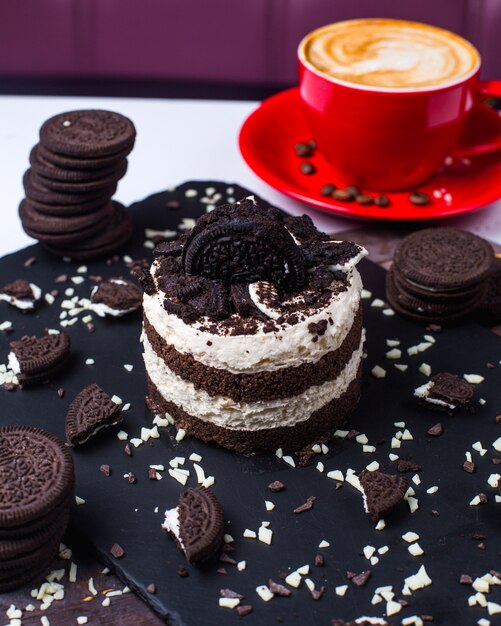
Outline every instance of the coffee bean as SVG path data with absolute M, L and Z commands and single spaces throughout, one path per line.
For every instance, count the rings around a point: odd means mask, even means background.
M 374 200 L 373 199 L 370 195 L 366 194 L 358 194 L 355 199 L 358 204 L 363 205 L 369 205 L 373 204 Z
M 430 204 L 430 197 L 426 193 L 418 191 L 414 191 L 409 194 L 409 199 L 412 204 L 419 206 L 424 206 Z
M 312 151 L 312 149 L 309 144 L 305 143 L 297 143 L 295 146 L 295 151 L 297 156 L 303 157 L 307 157 L 311 155 Z
M 302 162 L 300 166 L 300 170 L 303 174 L 308 175 L 314 174 L 316 171 L 316 169 L 312 163 L 308 162 Z
M 337 200 L 349 202 L 354 200 L 354 196 L 350 192 L 345 189 L 336 189 L 332 194 L 333 197 Z
M 336 186 L 332 184 L 326 184 L 321 188 L 320 193 L 323 196 L 331 196 L 336 188 Z
M 350 185 L 345 188 L 345 192 L 346 191 L 352 195 L 353 199 L 355 198 L 362 193 L 360 189 L 356 186 L 354 185 Z
M 374 203 L 379 207 L 384 208 L 388 207 L 391 203 L 388 197 L 384 195 L 379 195 L 375 197 Z

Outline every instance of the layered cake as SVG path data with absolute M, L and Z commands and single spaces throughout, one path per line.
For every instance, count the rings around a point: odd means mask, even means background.
M 345 422 L 357 405 L 360 393 L 363 334 L 360 298 L 362 285 L 356 265 L 367 251 L 352 242 L 337 241 L 318 231 L 308 216 L 289 217 L 277 209 L 259 206 L 250 197 L 238 203 L 222 206 L 202 217 L 191 232 L 174 241 L 160 243 L 154 250 L 155 259 L 150 269 L 142 272 L 144 323 L 142 338 L 151 410 L 158 414 L 168 413 L 174 420 L 176 427 L 195 437 L 244 454 L 260 453 L 281 448 L 297 450 L 324 437 Z

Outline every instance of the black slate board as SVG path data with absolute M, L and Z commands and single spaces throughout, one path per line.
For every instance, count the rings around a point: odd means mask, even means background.
M 485 483 L 494 470 L 492 442 L 501 434 L 494 418 L 501 408 L 500 375 L 501 340 L 489 331 L 471 322 L 436 335 L 437 344 L 419 356 L 407 357 L 405 349 L 422 341 L 424 328 L 397 317 L 387 317 L 364 300 L 367 355 L 362 401 L 350 425 L 367 434 L 370 442 L 379 444 L 376 454 L 365 454 L 354 440 L 337 440 L 309 467 L 292 469 L 273 456 L 246 459 L 191 439 L 175 444 L 173 429 L 162 429 L 162 437 L 133 450 L 133 458 L 127 457 L 113 427 L 74 452 L 77 475 L 77 493 L 87 504 L 73 508 L 72 525 L 89 539 L 99 555 L 170 624 L 192 626 L 236 623 L 236 612 L 218 607 L 219 588 L 228 587 L 245 595 L 255 612 L 244 619 L 246 624 L 272 624 L 282 620 L 287 624 L 330 624 L 331 617 L 353 619 L 362 615 L 384 616 L 384 604 L 370 605 L 374 588 L 392 583 L 398 599 L 404 578 L 424 564 L 434 584 L 406 598 L 410 605 L 389 621 L 395 624 L 408 615 L 434 615 L 434 623 L 462 626 L 487 616 L 485 609 L 467 607 L 467 598 L 473 590 L 457 583 L 461 572 L 477 577 L 494 568 L 499 569 L 501 504 L 495 504 L 495 491 Z M 142 319 L 139 312 L 119 320 L 93 318 L 98 330 L 90 335 L 81 321 L 69 328 L 73 349 L 71 364 L 51 384 L 11 393 L 0 390 L 0 423 L 41 425 L 64 438 L 64 418 L 71 399 L 86 385 L 95 382 L 133 404 L 122 427 L 132 436 L 138 436 L 141 426 L 151 426 L 151 418 L 144 404 L 145 387 L 139 339 Z M 190 577 L 180 578 L 175 571 L 185 563 L 182 555 L 161 530 L 162 511 L 175 505 L 181 486 L 167 475 L 158 483 L 147 479 L 148 464 L 165 464 L 176 455 L 188 457 L 193 450 L 203 455 L 204 472 L 217 478 L 213 489 L 222 503 L 236 550 L 230 557 L 248 562 L 246 571 L 238 572 L 234 566 L 217 562 L 200 569 L 190 568 Z M 393 452 L 424 465 L 421 486 L 414 486 L 421 508 L 412 516 L 405 506 L 388 519 L 386 529 L 379 533 L 363 510 L 360 493 L 346 483 L 339 491 L 325 474 L 332 469 L 354 468 L 358 472 L 376 458 L 387 471 L 396 469 L 388 458 L 395 421 L 404 420 L 415 438 Z M 186 217 L 196 217 L 206 210 L 199 200 L 206 187 L 215 187 L 226 200 L 228 184 L 202 181 L 183 185 L 176 190 L 159 193 L 133 206 L 136 236 L 124 252 L 136 259 L 150 256 L 144 245 L 143 228 L 173 229 Z M 123 262 L 89 262 L 83 285 L 53 285 L 55 277 L 65 272 L 74 277 L 79 263 L 67 263 L 49 256 L 37 244 L 0 260 L 1 283 L 23 277 L 47 290 L 72 286 L 81 297 L 89 294 L 91 274 L 129 276 Z M 482 374 L 486 379 L 476 391 L 475 413 L 450 417 L 419 406 L 412 397 L 413 389 L 427 379 L 417 371 L 422 362 L 430 363 L 432 370 Z M 0 322 L 10 319 L 17 330 L 11 335 L 0 334 L 1 361 L 5 363 L 9 339 L 58 327 L 59 305 L 42 304 L 36 314 L 23 314 L 0 302 Z M 310 564 L 310 579 L 328 589 L 322 599 L 315 603 L 304 583 L 288 598 L 276 597 L 267 605 L 255 593 L 256 586 L 304 564 Z M 365 260 L 360 267 L 366 288 L 384 299 L 384 270 Z M 388 349 L 384 339 L 399 337 L 409 371 L 400 373 L 384 355 Z M 274 533 L 272 546 L 241 538 L 245 528 L 257 530 L 262 520 L 269 520 Z M 465 452 L 479 439 L 489 451 L 483 458 L 472 451 L 478 470 L 472 476 L 461 470 Z M 400 535 L 409 530 L 417 531 L 425 556 L 412 557 Z M 346 570 L 359 572 L 370 568 L 374 574 L 362 590 L 345 580 Z M 391 548 L 372 568 L 361 552 L 366 544 Z M 313 494 L 317 497 L 313 510 L 296 516 L 291 511 Z M 438 420 L 444 424 L 445 435 L 430 439 L 425 431 Z M 472 497 L 481 492 L 488 493 L 488 503 L 476 508 L 467 506 Z M 115 561 L 108 552 L 115 541 L 125 548 L 126 557 Z M 283 493 L 272 494 L 266 486 L 278 478 L 288 486 Z M 386 368 L 386 378 L 377 380 L 369 373 L 376 363 Z M 320 569 L 312 564 L 316 553 L 323 552 L 327 565 Z M 98 470 L 102 462 L 111 465 L 113 473 L 108 479 Z M 473 533 L 485 534 L 485 550 L 478 549 Z M 334 587 L 347 583 L 349 587 L 344 599 L 336 595 Z M 184 192 L 187 188 L 200 190 L 197 197 L 187 199 Z M 132 471 L 138 482 L 132 486 L 122 477 Z M 158 586 L 156 596 L 144 590 L 151 581 Z M 276 503 L 274 511 L 265 512 L 264 500 Z M 249 193 L 232 184 L 237 199 Z M 322 538 L 330 541 L 329 549 L 317 550 Z M 425 493 L 432 484 L 441 488 L 434 496 Z M 34 255 L 38 262 L 25 268 L 23 262 Z M 314 466 L 319 459 L 326 467 L 323 475 Z M 228 568 L 228 577 L 215 572 L 220 565 Z M 499 587 L 488 598 L 500 601 Z M 126 362 L 135 365 L 130 374 L 122 367 Z M 62 400 L 56 393 L 60 386 L 67 392 Z M 166 206 L 173 201 L 181 203 L 179 209 Z M 93 367 L 84 364 L 88 357 L 95 359 Z M 440 511 L 440 517 L 432 516 L 431 509 Z

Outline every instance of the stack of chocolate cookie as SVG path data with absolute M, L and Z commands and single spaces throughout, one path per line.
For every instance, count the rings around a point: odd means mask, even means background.
M 61 539 L 68 523 L 69 509 L 74 493 L 74 470 L 72 458 L 67 448 L 57 437 L 39 428 L 23 426 L 8 426 L 0 428 L 0 593 L 20 586 L 43 573 L 58 552 Z
M 488 242 L 468 232 L 457 229 L 440 227 L 421 230 L 406 237 L 395 252 L 393 264 L 387 275 L 386 292 L 388 302 L 399 313 L 413 320 L 428 323 L 443 323 L 463 319 L 476 309 L 484 296 L 488 279 L 491 274 L 495 258 L 493 249 Z
M 111 199 L 116 190 L 118 181 L 125 175 L 127 168 L 127 156 L 133 148 L 136 132 L 133 123 L 127 118 L 117 113 L 100 110 L 83 110 L 59 114 L 46 121 L 40 129 L 40 141 L 32 150 L 30 156 L 30 167 L 25 174 L 23 180 L 26 197 L 20 204 L 19 213 L 25 232 L 43 243 L 46 248 L 56 255 L 85 259 L 110 254 L 126 242 L 132 234 L 132 223 L 128 211 L 119 203 Z

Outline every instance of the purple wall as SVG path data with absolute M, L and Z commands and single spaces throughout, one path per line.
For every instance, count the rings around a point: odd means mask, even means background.
M 499 42 L 501 31 L 501 0 L 0 0 L 0 76 L 25 77 L 101 77 L 138 78 L 257 84 L 291 84 L 296 82 L 295 50 L 301 37 L 314 28 L 336 20 L 372 16 L 396 17 L 432 23 L 452 30 L 468 38 L 479 48 L 484 60 L 483 77 L 501 79 L 501 53 Z

